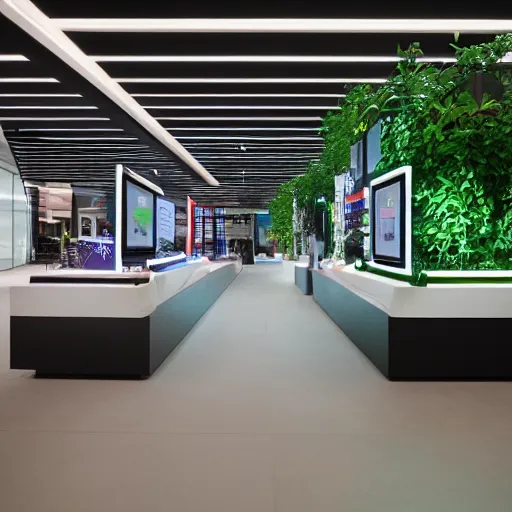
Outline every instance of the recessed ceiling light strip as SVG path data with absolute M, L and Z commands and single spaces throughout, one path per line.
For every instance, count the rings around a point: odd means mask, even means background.
M 512 20 L 474 19 L 324 19 L 317 18 L 297 19 L 290 18 L 280 19 L 229 18 L 201 19 L 196 18 L 146 19 L 142 18 L 124 19 L 79 18 L 75 19 L 53 19 L 57 26 L 63 31 L 106 32 L 129 32 L 236 33 L 354 33 L 458 33 L 501 33 L 512 32 Z
M 264 121 L 275 122 L 279 121 L 296 122 L 318 122 L 322 120 L 321 116 L 303 117 L 299 116 L 295 117 L 196 117 L 192 116 L 190 117 L 155 117 L 155 119 L 160 120 L 183 121 L 219 121 L 223 122 L 238 121 Z
M 0 83 L 59 83 L 58 79 L 52 78 L 47 78 L 35 77 L 31 78 L 27 77 L 11 77 L 7 78 L 0 78 Z M 0 6 L 1 8 L 1 3 Z
M 285 110 L 331 110 L 336 108 L 336 105 L 322 106 L 312 106 L 308 105 L 300 106 L 272 105 L 268 106 L 252 105 L 228 105 L 224 106 L 214 105 L 203 106 L 205 105 L 186 106 L 174 105 L 153 106 L 147 105 L 142 108 L 153 110 L 209 110 Z
M 307 137 L 303 136 L 289 137 L 253 137 L 249 136 L 243 137 L 236 137 L 232 136 L 228 137 L 224 137 L 210 136 L 206 137 L 204 136 L 200 137 L 196 136 L 178 136 L 177 139 L 182 140 L 219 140 L 224 141 L 231 140 L 244 141 L 248 142 L 257 140 L 258 141 L 316 141 L 318 142 L 324 140 L 320 137 L 312 137 L 314 136 Z
M 0 55 L 0 62 L 27 62 L 30 60 L 29 59 L 22 55 L 12 54 L 7 54 L 3 55 Z
M 221 94 L 211 94 L 213 93 L 205 94 L 184 94 L 162 93 L 133 93 L 132 97 L 164 98 L 336 98 L 345 97 L 345 94 Z
M 46 106 L 48 105 L 42 106 L 33 106 L 27 105 L 25 106 L 21 105 L 19 106 L 0 106 L 0 110 L 14 110 L 18 109 L 19 110 L 98 110 L 98 107 L 94 106 Z
M 110 118 L 92 117 L 0 117 L 0 121 L 42 121 L 49 122 L 56 121 L 60 122 L 73 121 L 73 122 L 78 121 L 110 121 Z
M 65 98 L 76 97 L 83 97 L 79 94 L 42 94 L 34 93 L 27 94 L 7 93 L 4 94 L 0 94 L 0 97 L 7 98 L 62 98 L 67 97 Z
M 289 83 L 319 83 L 332 84 L 355 83 L 385 83 L 387 78 L 375 78 L 371 77 L 365 78 L 318 78 L 314 77 L 302 78 L 194 78 L 142 78 L 138 77 L 126 78 L 114 78 L 117 83 L 251 83 L 255 84 L 274 83 L 282 84 Z
M 180 131 L 247 131 L 252 132 L 261 131 L 298 131 L 317 132 L 320 127 L 316 128 L 276 127 L 200 127 L 174 127 L 170 128 L 165 129 L 173 132 Z
M 245 55 L 191 56 L 185 55 L 173 56 L 149 55 L 145 56 L 141 55 L 112 55 L 108 56 L 91 56 L 96 62 L 145 63 L 395 63 L 400 61 L 402 57 L 394 56 L 329 56 L 325 55 L 311 56 L 299 56 L 295 55 L 285 56 L 263 55 Z M 457 60 L 452 57 L 421 57 L 416 60 L 419 62 L 428 62 L 437 63 L 454 62 Z

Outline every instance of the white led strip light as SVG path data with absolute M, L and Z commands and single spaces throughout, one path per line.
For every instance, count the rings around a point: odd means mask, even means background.
M 237 18 L 221 19 L 175 19 L 122 19 L 80 18 L 78 19 L 54 19 L 55 24 L 64 31 L 103 32 L 134 32 L 231 33 L 348 33 L 429 33 L 503 33 L 512 32 L 512 20 L 474 19 L 313 19 L 265 19 Z
M 384 83 L 388 80 L 385 78 L 318 78 L 314 77 L 308 78 L 140 78 L 115 78 L 114 80 L 119 83 L 254 83 L 258 84 L 269 83 L 319 83 L 332 84 L 355 83 Z
M 166 56 L 112 55 L 110 56 L 95 56 L 91 57 L 97 62 L 115 62 L 152 63 L 266 63 L 395 63 L 400 61 L 402 57 L 394 56 L 281 56 L 266 55 L 226 56 L 222 55 L 216 56 Z M 454 62 L 457 60 L 452 57 L 421 57 L 415 60 L 419 62 L 430 62 L 435 63 Z

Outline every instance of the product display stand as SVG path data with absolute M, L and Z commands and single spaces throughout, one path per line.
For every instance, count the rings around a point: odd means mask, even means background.
M 512 328 L 510 305 L 512 301 L 512 285 L 502 284 L 449 284 L 414 287 L 408 283 L 357 271 L 351 266 L 342 271 L 332 270 L 313 271 L 313 288 L 315 300 L 352 341 L 385 376 L 392 380 L 512 380 L 512 341 L 509 334 Z
M 39 278 L 38 283 L 11 288 L 11 369 L 34 369 L 37 376 L 65 377 L 147 378 L 155 371 L 235 278 L 242 269 L 240 261 L 215 264 L 192 263 L 167 272 L 146 273 L 149 277 L 137 282 L 113 274 L 110 280 L 100 272 L 88 283 L 86 278 L 72 286 L 67 282 L 63 271 L 47 280 Z

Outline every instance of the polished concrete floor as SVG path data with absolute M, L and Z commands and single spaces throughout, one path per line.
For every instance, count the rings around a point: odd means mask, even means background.
M 512 383 L 394 383 L 386 381 L 318 307 L 291 284 L 285 283 L 281 265 L 262 265 L 245 269 L 151 380 L 137 381 L 34 380 L 29 372 L 8 371 L 8 325 L 5 304 L 6 291 L 1 289 L 0 360 L 0 512 L 141 512 L 510 512 L 512 508 Z M 73 332 L 61 332 L 71 342 Z

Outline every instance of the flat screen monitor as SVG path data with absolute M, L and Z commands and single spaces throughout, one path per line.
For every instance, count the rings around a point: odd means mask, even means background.
M 155 235 L 154 230 L 154 205 L 155 195 L 150 191 L 126 179 L 126 207 L 125 211 L 126 219 L 126 249 L 150 249 L 154 247 L 154 239 Z
M 402 273 L 410 273 L 411 269 L 411 180 L 412 170 L 409 165 L 390 172 L 370 182 L 371 208 L 371 261 L 379 266 L 401 269 Z
M 367 171 L 368 175 L 372 174 L 374 171 L 378 162 L 379 162 L 382 157 L 380 140 L 381 142 L 381 121 L 379 120 L 367 133 L 366 143 L 367 165 Z
M 156 228 L 157 234 L 157 252 L 161 249 L 163 245 L 171 244 L 175 244 L 175 228 L 176 224 L 175 219 L 175 204 L 168 200 L 157 196 L 156 206 L 157 224 Z
M 360 190 L 363 185 L 364 170 L 363 149 L 363 142 L 362 140 L 351 146 L 351 157 L 350 174 L 354 182 L 355 190 Z

